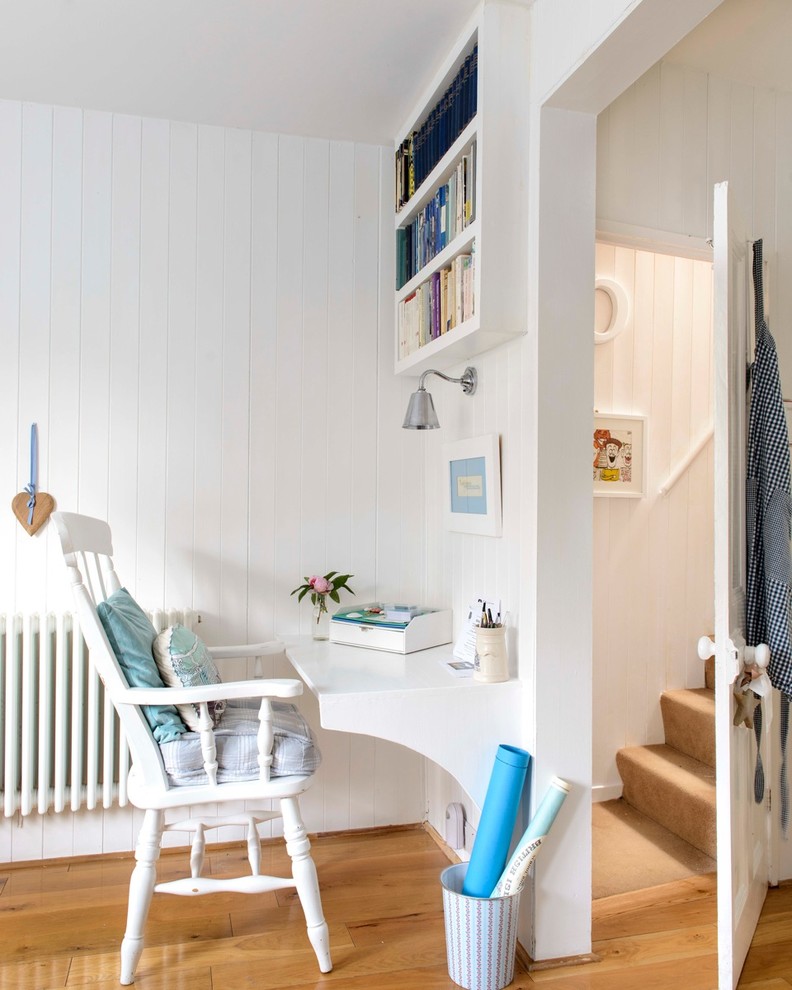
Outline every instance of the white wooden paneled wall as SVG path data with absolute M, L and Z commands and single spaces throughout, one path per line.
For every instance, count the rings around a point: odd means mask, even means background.
M 0 478 L 7 503 L 28 481 L 28 433 L 33 420 L 40 426 L 39 483 L 63 508 L 105 517 L 113 527 L 118 572 L 144 606 L 192 607 L 202 615 L 201 633 L 210 644 L 308 631 L 308 607 L 288 595 L 305 574 L 332 568 L 352 571 L 358 597 L 425 598 L 426 523 L 423 513 L 423 449 L 399 429 L 412 383 L 393 379 L 391 298 L 392 228 L 385 220 L 392 163 L 385 148 L 0 101 Z M 321 732 L 325 764 L 304 805 L 310 829 L 329 830 L 420 820 L 425 814 L 424 761 L 407 750 L 366 737 Z M 63 565 L 52 532 L 30 539 L 7 510 L 0 517 L 0 612 L 71 608 Z M 132 815 L 111 809 L 103 814 L 32 819 L 0 828 L 0 862 L 133 848 Z M 312 699 L 303 698 L 304 709 L 318 722 Z
M 623 332 L 611 341 L 595 347 L 595 408 L 603 413 L 647 415 L 647 494 L 643 499 L 594 497 L 594 604 L 593 627 L 594 677 L 594 783 L 596 796 L 611 796 L 620 783 L 614 756 L 620 747 L 664 741 L 659 701 L 662 690 L 704 686 L 703 665 L 696 655 L 697 638 L 712 629 L 712 442 L 708 444 L 665 496 L 659 490 L 711 424 L 712 280 L 711 263 L 605 245 L 596 246 L 597 276 L 614 279 L 625 289 L 631 316 Z
M 527 350 L 525 338 L 519 338 L 492 351 L 476 357 L 447 373 L 459 378 L 468 362 L 477 368 L 480 383 L 474 397 L 466 397 L 458 386 L 430 377 L 426 383 L 433 396 L 441 426 L 439 431 L 411 433 L 412 442 L 425 450 L 426 505 L 425 528 L 427 543 L 427 589 L 431 601 L 452 603 L 457 630 L 466 615 L 468 605 L 480 597 L 501 599 L 506 615 L 511 672 L 515 676 L 528 677 L 526 659 L 517 655 L 517 633 L 519 624 L 521 527 L 527 511 L 524 472 L 532 470 L 532 465 L 520 464 L 522 403 L 528 374 L 525 364 Z M 444 473 L 443 444 L 491 433 L 500 435 L 501 453 L 503 532 L 501 539 L 446 531 L 443 511 L 446 479 Z M 475 825 L 480 814 L 454 780 L 439 767 L 428 764 L 428 820 L 443 834 L 447 803 L 461 801 Z M 503 738 L 500 742 L 524 747 L 526 741 Z M 463 725 L 459 725 L 459 733 L 470 731 Z
M 764 240 L 764 256 L 768 264 L 768 317 L 777 343 L 784 394 L 792 399 L 792 334 L 786 331 L 792 319 L 792 174 L 787 166 L 792 154 L 792 94 L 752 87 L 674 63 L 659 62 L 598 117 L 597 219 L 701 238 L 711 237 L 713 185 L 727 179 L 751 236 Z

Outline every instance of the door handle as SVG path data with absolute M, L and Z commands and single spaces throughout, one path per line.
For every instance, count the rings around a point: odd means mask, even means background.
M 715 642 L 708 636 L 703 636 L 698 640 L 697 649 L 698 655 L 701 660 L 706 660 L 715 655 Z
M 758 644 L 754 646 L 746 646 L 744 650 L 744 675 L 747 680 L 746 686 L 757 695 L 764 697 L 770 693 L 772 686 L 767 670 L 770 658 L 770 650 L 768 644 Z
M 756 666 L 764 670 L 770 662 L 770 647 L 765 643 L 757 643 L 757 646 L 746 646 L 743 650 L 743 666 L 750 667 Z M 715 641 L 708 636 L 703 636 L 699 639 L 697 649 L 700 660 L 707 660 L 715 655 Z
M 758 668 L 757 678 L 766 671 L 771 656 L 768 644 L 759 644 L 755 646 L 746 646 L 741 650 L 731 644 L 735 666 L 735 679 L 745 670 L 752 667 Z M 715 642 L 708 636 L 702 636 L 697 642 L 697 652 L 700 659 L 706 660 L 715 655 Z M 765 693 L 764 682 L 762 680 L 757 693 Z M 753 690 L 757 691 L 757 680 L 755 680 Z
M 770 656 L 770 650 L 768 644 L 758 644 L 755 646 L 746 646 L 744 652 L 744 662 L 746 667 L 754 665 L 763 670 L 768 667 Z

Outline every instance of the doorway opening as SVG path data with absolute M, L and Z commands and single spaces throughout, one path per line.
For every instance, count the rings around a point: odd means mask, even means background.
M 593 899 L 639 890 L 715 871 L 715 769 L 714 686 L 695 650 L 698 637 L 713 625 L 712 267 L 705 244 L 692 258 L 670 253 L 661 247 L 611 239 L 596 244 L 596 285 L 608 287 L 608 300 L 595 299 L 594 403 L 597 414 L 592 442 L 593 511 Z M 612 462 L 603 469 L 606 445 Z M 614 336 L 607 328 L 621 326 Z

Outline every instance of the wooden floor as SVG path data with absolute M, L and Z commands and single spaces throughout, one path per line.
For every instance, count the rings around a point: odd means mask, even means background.
M 271 990 L 275 988 L 345 990 L 455 990 L 447 973 L 439 873 L 449 862 L 427 832 L 417 829 L 317 838 L 313 845 L 330 932 L 335 969 L 322 977 L 307 942 L 299 905 L 290 891 L 253 898 L 228 893 L 194 899 L 155 894 L 136 984 L 139 990 Z M 118 987 L 118 947 L 125 921 L 130 858 L 99 858 L 0 870 L 0 989 L 38 990 L 87 986 L 99 990 Z M 717 986 L 715 939 L 715 883 L 712 875 L 679 881 L 651 891 L 617 895 L 594 903 L 594 949 L 598 963 L 527 972 L 518 965 L 513 990 L 539 986 L 549 990 L 711 990 Z M 756 990 L 788 990 L 792 985 L 792 887 L 771 891 L 739 986 Z M 288 861 L 281 843 L 265 845 L 262 869 L 288 873 Z M 242 849 L 212 853 L 208 867 L 215 876 L 240 865 Z M 176 875 L 186 863 L 186 854 L 168 852 L 160 859 L 160 879 Z

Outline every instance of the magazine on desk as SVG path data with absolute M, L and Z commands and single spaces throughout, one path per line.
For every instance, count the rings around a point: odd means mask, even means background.
M 333 614 L 332 620 L 358 624 L 374 625 L 380 627 L 399 629 L 405 629 L 415 616 L 430 613 L 438 610 L 427 608 L 422 608 L 418 606 L 382 603 L 372 603 L 365 605 L 352 606 L 340 609 Z

